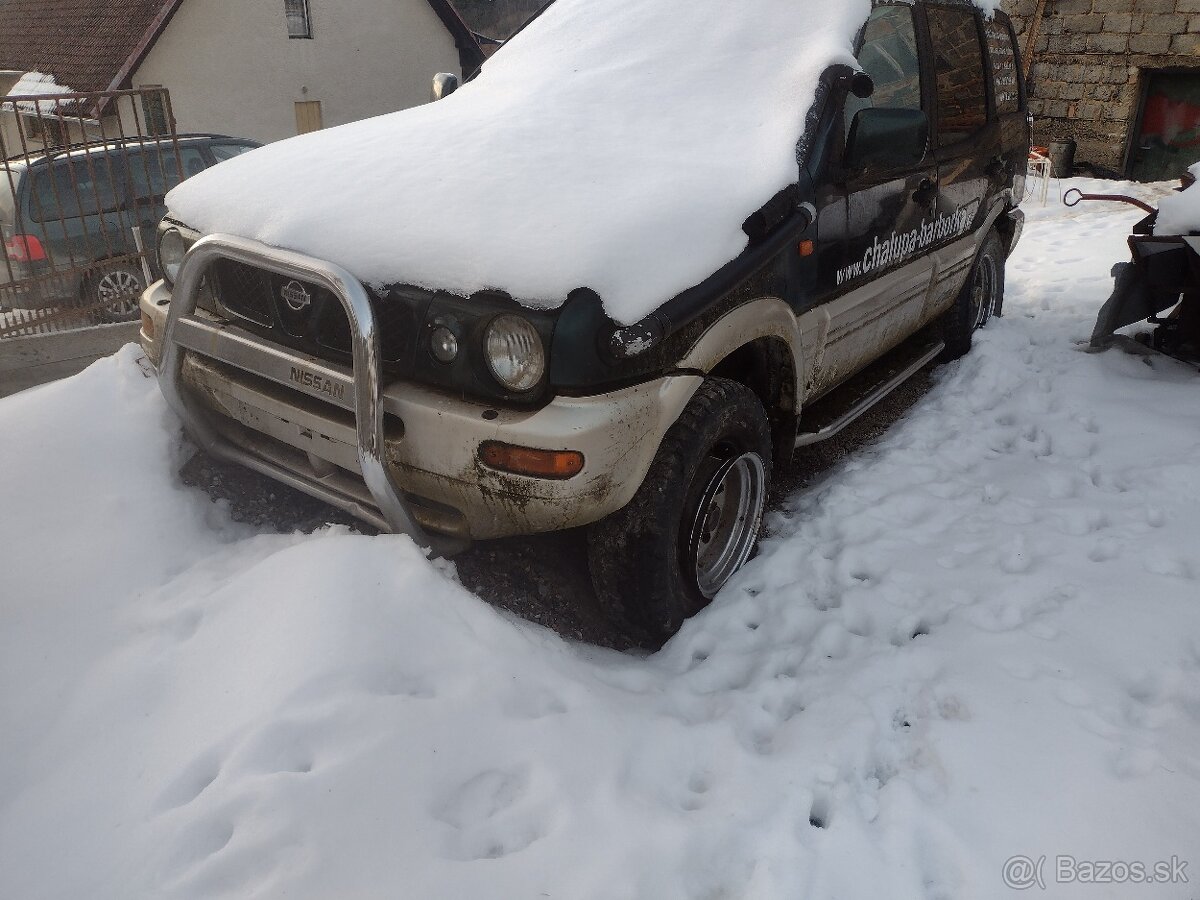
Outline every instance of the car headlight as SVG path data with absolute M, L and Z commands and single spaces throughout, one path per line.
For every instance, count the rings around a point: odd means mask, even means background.
M 159 267 L 168 283 L 174 284 L 188 247 L 187 242 L 177 228 L 168 228 L 160 233 L 158 244 L 158 255 Z
M 488 325 L 485 336 L 486 359 L 491 373 L 501 385 L 514 392 L 522 393 L 531 390 L 541 382 L 546 368 L 545 352 L 540 335 L 529 321 L 518 315 L 505 314 L 497 317 Z

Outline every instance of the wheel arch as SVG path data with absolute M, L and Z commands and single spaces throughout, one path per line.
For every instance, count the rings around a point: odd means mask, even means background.
M 751 389 L 762 403 L 771 423 L 777 460 L 780 465 L 790 458 L 801 403 L 799 389 L 802 366 L 801 337 L 795 314 L 782 299 L 768 297 L 753 300 L 730 311 L 708 328 L 679 363 L 679 367 L 738 382 Z

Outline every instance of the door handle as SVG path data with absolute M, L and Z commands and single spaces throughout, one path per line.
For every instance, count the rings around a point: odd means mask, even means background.
M 912 195 L 912 200 L 916 203 L 923 206 L 930 206 L 936 200 L 936 185 L 930 178 L 924 178 L 919 184 L 917 189 Z

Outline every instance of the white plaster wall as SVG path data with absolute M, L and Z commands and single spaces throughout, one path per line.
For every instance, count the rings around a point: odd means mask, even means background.
M 432 76 L 438 71 L 460 72 L 460 62 L 452 37 L 426 0 L 309 0 L 313 39 L 288 39 L 283 0 L 185 0 L 135 75 L 133 87 L 159 83 L 169 89 L 179 133 L 209 131 L 273 142 L 296 134 L 294 102 L 321 100 L 325 128 L 428 102 Z

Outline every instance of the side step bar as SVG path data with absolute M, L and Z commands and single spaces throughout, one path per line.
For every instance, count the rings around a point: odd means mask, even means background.
M 861 372 L 802 412 L 801 425 L 795 441 L 795 447 L 809 446 L 836 436 L 938 356 L 946 345 L 939 339 L 930 340 L 926 333 L 920 333 Z

